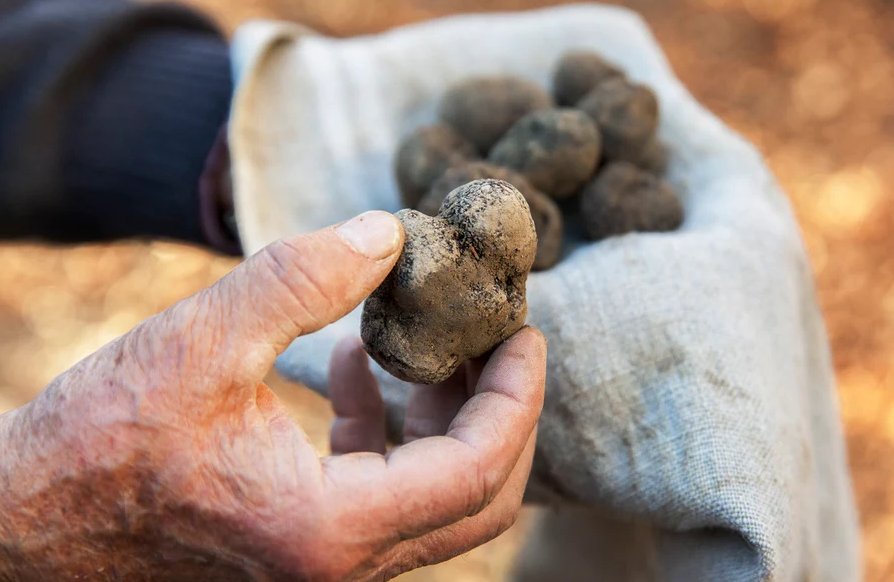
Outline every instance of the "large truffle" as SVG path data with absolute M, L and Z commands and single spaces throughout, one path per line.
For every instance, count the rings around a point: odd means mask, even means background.
M 596 122 L 602 135 L 604 156 L 610 161 L 622 160 L 633 161 L 648 144 L 656 133 L 659 117 L 659 108 L 656 96 L 651 90 L 644 86 L 632 83 L 623 79 L 612 79 L 600 84 L 576 105 L 584 111 Z
M 395 160 L 395 170 L 397 180 L 405 206 L 416 206 L 420 199 L 430 188 L 433 182 L 438 178 L 451 166 L 475 158 L 477 154 L 473 145 L 446 124 L 437 124 L 419 128 L 409 135 L 400 145 Z
M 518 171 L 535 187 L 557 199 L 567 198 L 575 194 L 594 174 L 600 155 L 600 134 L 593 122 L 586 113 L 573 109 L 551 109 L 531 113 L 520 119 L 494 147 L 489 157 L 489 161 Z
M 561 255 L 563 232 L 563 217 L 558 205 L 550 198 L 532 186 L 523 176 L 512 170 L 484 162 L 469 162 L 450 169 L 434 183 L 429 193 L 424 196 L 417 207 L 420 211 L 432 216 L 437 214 L 446 196 L 455 189 L 471 181 L 483 179 L 496 179 L 508 182 L 519 190 L 528 203 L 534 223 L 537 236 L 537 250 L 532 270 L 543 270 L 555 266 Z
M 406 240 L 403 252 L 395 267 L 383 283 L 365 302 L 362 316 L 361 335 L 368 353 L 386 370 L 398 378 L 412 382 L 431 384 L 446 380 L 464 360 L 482 355 L 524 326 L 527 310 L 525 283 L 537 249 L 534 226 L 525 198 L 508 183 L 496 180 L 480 180 L 460 187 L 448 195 L 438 216 L 431 217 L 414 210 L 402 210 L 396 214 L 404 225 Z
M 635 231 L 652 232 L 676 230 L 682 222 L 683 211 L 679 198 L 667 183 L 627 162 L 610 163 L 584 191 L 581 200 L 581 212 L 588 236 L 594 241 Z
M 550 107 L 552 103 L 551 97 L 537 84 L 524 79 L 510 76 L 475 77 L 450 88 L 443 99 L 440 112 L 441 119 L 473 143 L 482 155 L 486 155 L 489 150 L 518 119 L 533 111 Z
M 561 106 L 574 106 L 597 86 L 606 80 L 626 77 L 622 71 L 609 63 L 597 54 L 589 51 L 573 51 L 565 54 L 560 60 L 556 68 L 553 79 L 553 91 L 557 104 Z

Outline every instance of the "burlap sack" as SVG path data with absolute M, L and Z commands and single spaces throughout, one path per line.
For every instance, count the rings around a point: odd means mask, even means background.
M 549 338 L 548 387 L 531 490 L 561 505 L 545 517 L 517 571 L 519 579 L 592 580 L 856 580 L 859 576 L 856 519 L 847 471 L 827 342 L 805 253 L 788 202 L 756 151 L 697 103 L 675 77 L 648 30 L 636 15 L 618 8 L 580 5 L 521 14 L 457 17 L 405 28 L 375 36 L 340 40 L 318 36 L 286 23 L 253 23 L 240 30 L 233 48 L 239 80 L 231 126 L 239 226 L 246 248 L 252 252 L 283 235 L 315 229 L 372 208 L 399 209 L 391 158 L 402 134 L 434 118 L 439 96 L 453 83 L 475 73 L 513 73 L 547 84 L 552 67 L 563 52 L 576 47 L 596 50 L 657 91 L 663 113 L 660 136 L 671 147 L 670 180 L 682 194 L 687 217 L 681 230 L 671 234 L 635 234 L 573 248 L 558 267 L 529 278 L 530 321 Z M 277 363 L 282 372 L 324 392 L 329 351 L 340 337 L 359 333 L 359 311 L 325 330 L 297 341 Z M 397 421 L 405 386 L 376 369 Z

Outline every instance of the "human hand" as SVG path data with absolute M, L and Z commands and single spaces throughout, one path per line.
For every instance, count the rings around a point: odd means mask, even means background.
M 543 398 L 545 346 L 540 333 L 524 329 L 498 348 L 483 369 L 477 362 L 450 384 L 419 391 L 413 441 L 384 454 L 377 393 L 358 347 L 349 343 L 334 357 L 333 378 L 339 389 L 332 446 L 337 455 L 319 459 L 304 434 L 262 380 L 277 354 L 295 337 L 317 330 L 351 310 L 386 277 L 402 248 L 402 229 L 389 214 L 372 212 L 342 226 L 280 241 L 261 251 L 216 284 L 146 322 L 62 374 L 31 404 L 0 417 L 0 489 L 0 579 L 367 579 L 388 577 L 408 569 L 449 558 L 497 535 L 511 523 L 517 511 L 532 458 L 535 428 Z M 467 402 L 465 387 L 476 378 L 474 394 Z

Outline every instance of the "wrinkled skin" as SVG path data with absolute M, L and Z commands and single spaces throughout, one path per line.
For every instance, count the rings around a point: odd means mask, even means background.
M 522 195 L 509 183 L 497 180 L 478 180 L 456 189 L 447 196 L 437 217 L 431 217 L 414 210 L 404 210 L 398 213 L 406 232 L 405 249 L 387 280 L 365 301 L 360 333 L 370 355 L 389 373 L 406 381 L 429 384 L 445 381 L 465 360 L 482 355 L 523 326 L 527 313 L 525 284 L 535 256 L 537 240 L 529 208 Z
M 528 203 L 535 227 L 537 238 L 537 249 L 532 269 L 536 271 L 548 269 L 555 265 L 561 256 L 564 222 L 559 206 L 550 198 L 535 188 L 518 172 L 485 162 L 477 161 L 463 164 L 450 169 L 433 184 L 429 192 L 422 199 L 416 209 L 431 216 L 437 215 L 446 196 L 455 189 L 471 181 L 483 179 L 494 179 L 506 181 L 518 189 Z
M 501 345 L 486 363 L 478 361 L 446 383 L 417 393 L 407 413 L 406 445 L 385 452 L 383 403 L 358 341 L 348 339 L 333 356 L 331 380 L 336 420 L 331 434 L 334 456 L 318 459 L 305 434 L 262 380 L 277 354 L 296 336 L 315 331 L 348 312 L 382 281 L 397 259 L 404 238 L 398 223 L 387 213 L 369 213 L 343 226 L 279 241 L 254 256 L 220 282 L 151 319 L 60 375 L 32 404 L 0 416 L 0 580 L 381 580 L 418 566 L 447 559 L 497 535 L 515 519 L 531 463 L 535 426 L 543 399 L 545 347 L 541 334 L 526 328 Z M 372 234 L 373 246 L 358 243 L 358 228 Z
M 581 212 L 588 235 L 593 241 L 634 231 L 645 232 L 671 231 L 678 228 L 683 221 L 683 210 L 680 200 L 669 184 L 649 173 L 627 162 L 619 162 L 608 165 L 581 195 Z

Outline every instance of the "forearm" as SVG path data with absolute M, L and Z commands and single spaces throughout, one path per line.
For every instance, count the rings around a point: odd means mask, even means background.
M 210 245 L 203 204 L 214 204 L 216 200 L 199 198 L 199 183 L 210 151 L 227 117 L 231 90 L 230 67 L 227 44 L 207 21 L 182 7 L 103 1 L 33 0 L 29 2 L 0 2 L 0 187 L 0 238 L 32 237 L 67 242 L 141 236 L 171 238 Z
M 179 529 L 178 522 L 192 519 L 187 509 L 162 517 L 168 505 L 175 506 L 158 486 L 158 476 L 150 467 L 156 460 L 134 452 L 145 449 L 147 440 L 158 442 L 166 437 L 144 423 L 128 420 L 130 406 L 121 406 L 123 390 L 106 391 L 99 377 L 90 378 L 95 371 L 75 368 L 52 384 L 42 395 L 28 405 L 0 416 L 0 533 L 0 580 L 148 579 L 147 571 L 163 580 L 170 576 L 188 580 L 192 569 L 206 570 L 211 563 L 221 579 L 229 579 L 242 568 L 230 565 L 194 536 L 171 535 Z M 81 390 L 79 395 L 71 385 L 85 380 L 100 388 L 97 393 Z M 92 401 L 90 407 L 69 396 Z
M 123 533 L 143 513 L 138 500 L 139 467 L 126 444 L 130 433 L 122 430 L 115 404 L 98 394 L 75 394 L 70 387 L 71 378 L 85 378 L 91 371 L 81 364 L 56 380 L 44 392 L 29 404 L 0 416 L 0 478 L 3 494 L 0 498 L 0 580 L 34 580 L 96 578 L 95 565 L 89 557 L 99 555 L 109 540 L 120 540 Z M 102 389 L 102 378 L 96 377 L 92 383 Z
M 39 443 L 51 444 L 34 421 L 34 405 L 28 405 L 0 416 L 0 486 L 4 494 L 0 498 L 0 580 L 26 580 L 51 579 L 54 573 L 48 565 L 55 560 L 53 549 L 69 545 L 66 541 L 60 539 L 55 530 L 59 519 L 73 520 L 84 508 L 84 498 L 77 504 L 65 490 L 71 486 L 62 474 L 60 451 L 53 447 L 42 451 Z M 60 485 L 54 491 L 50 488 L 54 481 Z M 54 479 L 48 472 L 58 472 Z

